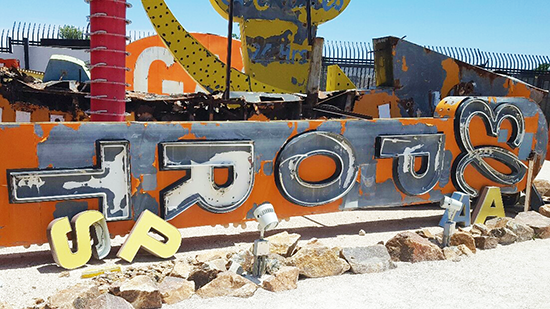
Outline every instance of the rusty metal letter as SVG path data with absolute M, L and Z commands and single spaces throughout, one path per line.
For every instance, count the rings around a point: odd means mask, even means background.
M 302 206 L 312 207 L 318 206 L 332 202 L 344 196 L 352 189 L 358 174 L 358 168 L 356 160 L 355 150 L 351 144 L 347 139 L 340 135 L 332 133 L 315 131 L 302 134 L 296 137 L 286 144 L 277 158 L 276 173 L 276 179 L 278 187 L 287 200 Z M 308 182 L 301 178 L 298 171 L 301 163 L 307 158 L 317 155 L 326 156 L 332 158 L 336 165 L 336 171 L 334 175 L 328 179 L 318 183 L 314 183 Z
M 131 185 L 129 155 L 129 143 L 125 141 L 98 141 L 97 146 L 97 166 L 92 168 L 72 169 L 48 169 L 44 170 L 8 171 L 8 181 L 10 188 L 10 203 L 31 203 L 47 201 L 96 198 L 101 198 L 102 213 L 107 221 L 126 220 L 131 220 Z
M 404 193 L 408 195 L 422 195 L 432 190 L 440 179 L 444 160 L 445 134 L 437 133 L 439 134 L 399 135 L 393 135 L 379 136 L 377 139 L 377 156 L 380 158 L 394 158 L 393 177 L 398 188 Z M 418 157 L 422 158 L 422 164 L 419 168 L 415 166 L 415 159 Z
M 197 203 L 204 209 L 213 213 L 225 213 L 233 211 L 246 201 L 252 189 L 254 181 L 254 146 L 252 141 L 201 141 L 185 142 L 178 142 L 160 143 L 160 150 L 161 170 L 184 170 L 188 173 L 184 178 L 176 182 L 160 193 L 163 210 L 164 220 L 171 220 L 192 206 Z M 227 168 L 229 172 L 229 180 L 222 186 L 217 185 L 214 180 L 214 168 Z

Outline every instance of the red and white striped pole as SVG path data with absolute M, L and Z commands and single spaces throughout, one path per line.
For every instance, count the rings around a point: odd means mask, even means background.
M 90 95 L 91 103 L 91 108 L 90 112 L 92 121 L 124 121 L 126 112 L 125 79 L 126 63 L 126 26 L 129 22 L 126 18 L 126 9 L 131 6 L 124 0 L 84 0 L 90 4 L 90 23 L 91 91 Z

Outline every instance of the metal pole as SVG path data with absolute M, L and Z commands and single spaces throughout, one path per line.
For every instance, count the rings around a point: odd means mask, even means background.
M 233 30 L 234 8 L 234 0 L 230 0 L 229 3 L 229 9 L 228 28 L 228 32 L 227 39 L 228 43 L 227 47 L 226 74 L 226 90 L 224 94 L 224 99 L 228 101 L 230 97 L 231 77 L 232 55 L 232 38 Z
M 30 59 L 29 54 L 29 41 L 28 37 L 24 37 L 26 38 L 23 38 L 24 48 L 24 53 L 25 69 L 29 70 L 30 69 L 30 65 L 29 63 Z

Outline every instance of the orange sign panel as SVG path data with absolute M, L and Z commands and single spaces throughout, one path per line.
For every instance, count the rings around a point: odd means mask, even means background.
M 185 70 L 179 63 L 175 61 L 171 53 L 158 35 L 137 40 L 131 43 L 127 46 L 127 51 L 131 54 L 127 57 L 126 66 L 130 69 L 126 74 L 126 81 L 130 85 L 127 90 L 159 94 L 172 94 L 201 92 L 206 92 Z M 227 38 L 212 34 L 192 33 L 191 35 L 195 38 L 222 61 L 225 62 L 227 55 Z M 232 66 L 239 71 L 243 69 L 243 62 L 241 52 L 241 43 L 237 40 L 233 40 L 232 53 Z

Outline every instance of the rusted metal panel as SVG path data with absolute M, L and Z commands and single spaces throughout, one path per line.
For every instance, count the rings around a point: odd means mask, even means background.
M 432 99 L 435 92 L 441 98 L 454 95 L 463 96 L 487 96 L 520 97 L 529 98 L 540 104 L 548 94 L 548 92 L 511 77 L 493 72 L 449 57 L 437 52 L 395 37 L 387 37 L 374 40 L 376 78 L 379 91 L 385 90 L 394 94 L 398 102 L 398 109 L 397 114 L 403 117 L 430 117 L 433 113 L 438 102 Z M 366 98 L 362 104 L 372 104 L 379 105 L 375 98 L 370 101 Z M 366 91 L 364 95 L 368 97 L 370 93 Z M 368 107 L 359 107 L 359 109 L 368 109 Z
M 528 154 L 534 150 L 539 165 L 545 155 L 548 135 L 546 122 L 536 102 L 521 98 L 483 98 L 449 97 L 440 102 L 434 118 L 403 119 L 236 122 L 66 123 L 0 124 L 0 144 L 7 145 L 0 154 L 0 172 L 7 176 L 0 180 L 0 246 L 26 245 L 46 242 L 46 227 L 54 219 L 75 214 L 85 210 L 101 210 L 108 221 L 109 229 L 114 236 L 128 233 L 141 213 L 147 209 L 161 216 L 177 227 L 238 223 L 251 219 L 254 208 L 265 202 L 273 203 L 279 218 L 376 206 L 411 205 L 441 200 L 444 194 L 471 189 L 474 196 L 483 186 L 496 185 L 509 194 L 525 189 L 524 169 Z M 469 136 L 466 132 L 486 132 Z M 487 160 L 486 165 L 478 160 Z

